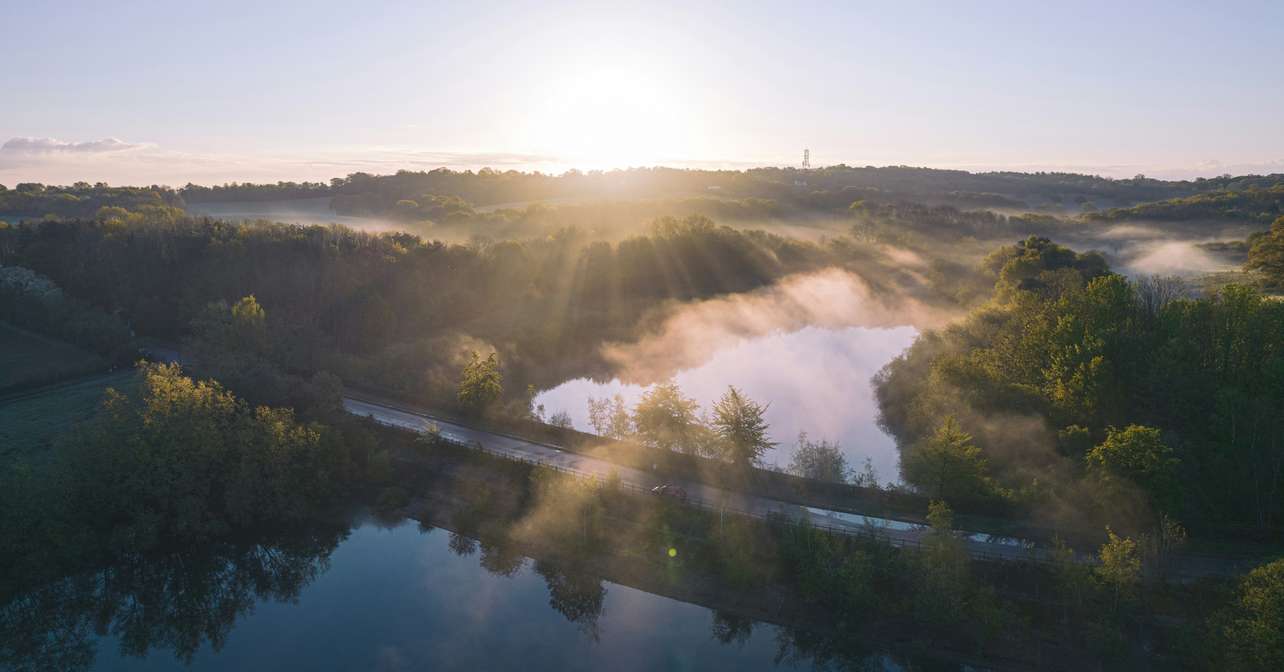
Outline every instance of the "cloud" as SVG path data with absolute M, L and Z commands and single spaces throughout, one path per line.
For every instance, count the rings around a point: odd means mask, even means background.
M 102 181 L 114 184 L 164 184 L 180 186 L 188 182 L 215 184 L 234 181 L 273 182 L 280 180 L 324 181 L 354 172 L 392 173 L 398 170 L 429 170 L 444 167 L 459 170 L 484 168 L 561 172 L 570 166 L 551 156 L 526 153 L 437 151 L 414 148 L 371 146 L 319 149 L 313 152 L 288 154 L 216 152 L 198 153 L 174 150 L 151 143 L 130 142 L 114 138 L 75 142 L 52 138 L 14 137 L 0 145 L 0 182 L 41 182 L 49 184 L 64 184 L 79 181 Z
M 77 142 L 68 142 L 53 138 L 15 137 L 5 142 L 0 148 L 0 152 L 8 154 L 23 154 L 32 155 L 65 153 L 80 154 L 95 154 L 127 151 L 141 148 L 146 145 L 125 142 L 115 138 L 107 138 L 93 141 Z

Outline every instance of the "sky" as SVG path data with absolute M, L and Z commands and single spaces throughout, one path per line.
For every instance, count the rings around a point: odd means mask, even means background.
M 327 179 L 352 172 L 494 167 L 551 172 L 646 165 L 741 168 L 760 165 L 797 165 L 809 147 L 813 165 L 915 165 L 976 170 L 1067 170 L 1113 176 L 1190 177 L 1284 171 L 1284 2 L 875 3 L 347 2 L 0 2 L 6 24 L 0 87 L 0 183 L 98 181 L 126 184 Z

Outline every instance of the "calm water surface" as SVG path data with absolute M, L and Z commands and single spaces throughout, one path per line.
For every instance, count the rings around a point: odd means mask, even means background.
M 203 643 L 188 666 L 163 647 L 155 647 L 143 658 L 120 655 L 120 639 L 110 635 L 98 639 L 93 670 L 507 670 L 594 670 L 799 669 L 791 662 L 776 664 L 776 627 L 757 624 L 743 641 L 721 642 L 713 636 L 714 611 L 597 579 L 545 578 L 530 560 L 515 557 L 508 570 L 521 563 L 510 576 L 486 570 L 473 542 L 440 529 L 424 532 L 412 522 L 389 529 L 368 522 L 359 525 L 332 551 L 329 568 L 302 588 L 295 603 L 261 599 L 231 627 L 220 652 Z M 561 587 L 555 596 L 551 584 Z
M 787 466 L 799 431 L 806 431 L 812 439 L 838 441 L 850 464 L 859 469 L 866 457 L 870 458 L 882 482 L 899 481 L 898 454 L 893 439 L 880 429 L 870 380 L 883 366 L 910 346 L 919 332 L 911 326 L 888 328 L 853 327 L 841 329 L 809 328 L 742 340 L 738 345 L 720 350 L 702 366 L 677 373 L 675 379 L 687 396 L 694 398 L 707 411 L 731 384 L 759 402 L 770 403 L 766 416 L 773 439 L 780 444 L 763 458 L 768 464 Z M 648 387 L 619 382 L 597 383 L 587 379 L 575 379 L 539 394 L 535 402 L 544 406 L 547 413 L 567 411 L 578 429 L 590 431 L 587 400 L 620 394 L 631 408 Z

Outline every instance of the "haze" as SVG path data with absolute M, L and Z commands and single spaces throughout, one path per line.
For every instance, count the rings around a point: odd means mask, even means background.
M 688 3 L 483 4 L 391 3 L 358 8 L 346 3 L 74 3 L 9 3 L 0 130 L 0 182 L 102 180 L 117 184 L 325 179 L 357 170 L 513 168 L 548 172 L 647 165 L 736 168 L 796 164 L 809 147 L 815 165 L 903 164 L 971 169 L 1068 170 L 1123 178 L 1139 173 L 1172 178 L 1279 171 L 1284 165 L 1284 94 L 1277 67 L 1284 59 L 1284 6 L 1268 1 L 1182 7 L 1167 3 L 1082 3 L 1071 9 L 998 2 L 980 6 L 928 3 L 902 7 L 840 3 L 692 6 Z

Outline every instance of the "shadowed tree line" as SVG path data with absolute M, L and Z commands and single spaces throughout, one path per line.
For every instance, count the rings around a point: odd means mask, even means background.
M 361 477 L 367 451 L 356 437 L 346 438 L 333 428 L 297 422 L 291 410 L 249 406 L 215 382 L 185 378 L 176 365 L 142 364 L 138 391 L 130 396 L 109 388 L 95 418 L 59 437 L 50 455 L 34 455 L 4 465 L 0 478 L 0 532 L 6 539 L 6 551 L 0 558 L 0 592 L 92 568 L 125 557 L 226 540 L 248 532 L 304 523 L 346 494 Z
M 56 282 L 65 292 L 125 321 L 136 333 L 174 341 L 190 336 L 198 339 L 236 302 L 251 294 L 266 313 L 260 338 L 250 345 L 278 368 L 307 377 L 326 370 L 353 384 L 362 384 L 422 398 L 450 399 L 469 351 L 498 352 L 508 384 L 508 401 L 520 401 L 528 384 L 543 386 L 562 381 L 567 373 L 606 372 L 598 348 L 603 342 L 633 340 L 641 316 L 666 304 L 761 288 L 785 275 L 839 264 L 863 273 L 875 289 L 934 292 L 873 248 L 844 238 L 820 243 L 803 242 L 757 231 L 738 231 L 696 217 L 656 221 L 649 233 L 612 244 L 588 239 L 569 229 L 547 238 L 473 246 L 446 245 L 405 234 L 370 235 L 340 228 L 232 224 L 205 219 L 185 219 L 170 223 L 88 221 L 35 223 L 0 230 L 0 262 L 30 269 Z

